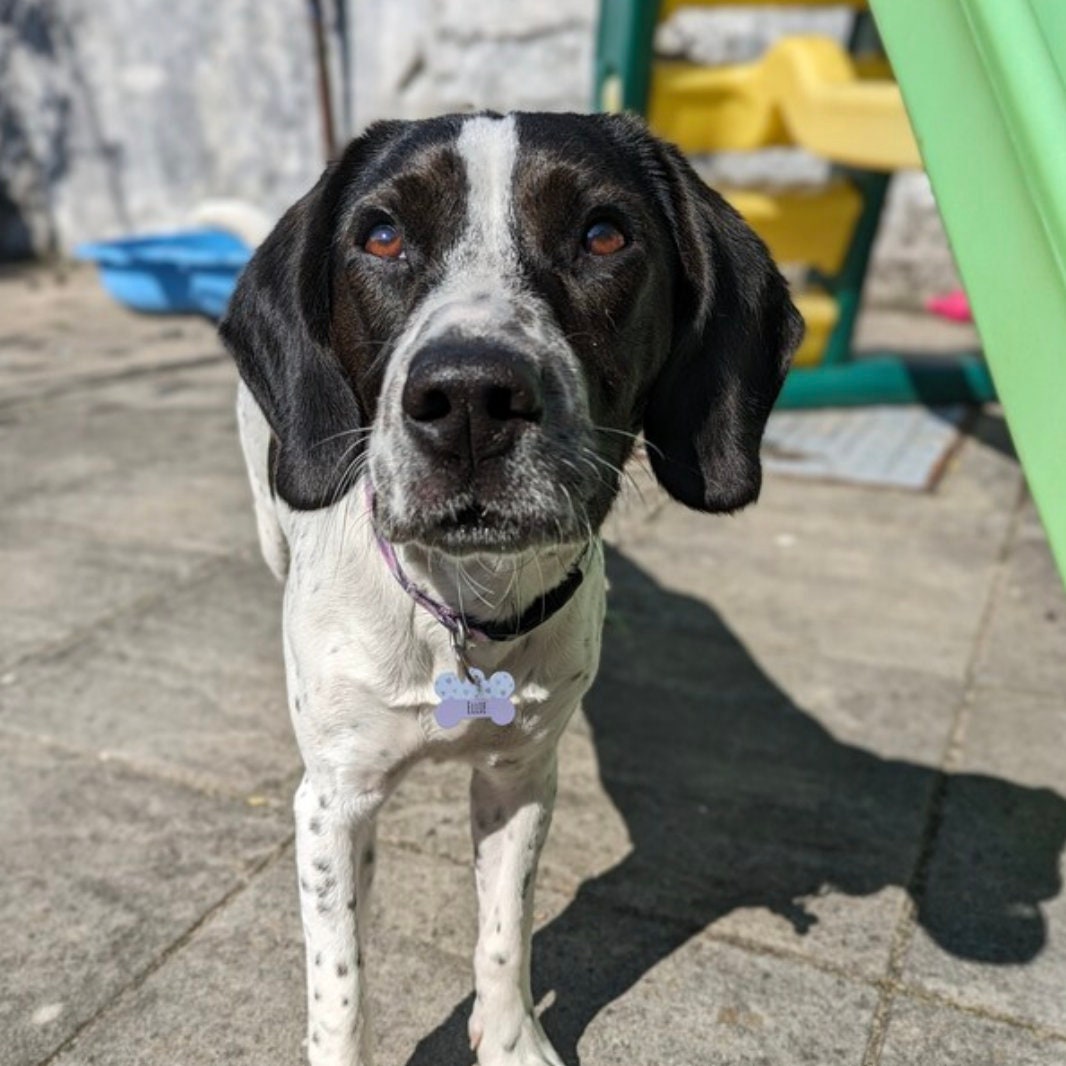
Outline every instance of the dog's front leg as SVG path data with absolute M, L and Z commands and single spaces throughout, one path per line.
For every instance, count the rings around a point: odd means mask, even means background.
M 376 808 L 349 810 L 327 785 L 305 776 L 294 800 L 298 874 L 307 963 L 308 1029 L 308 1056 L 311 1066 L 369 1066 L 371 1059 L 370 1034 L 363 972 L 363 945 L 373 870 Z
M 533 1014 L 530 968 L 534 884 L 540 851 L 549 827 L 556 788 L 556 762 L 555 752 L 519 767 L 475 770 L 470 788 L 479 916 L 479 931 L 475 957 L 476 1000 L 470 1023 L 470 1036 L 481 1066 L 563 1066 Z

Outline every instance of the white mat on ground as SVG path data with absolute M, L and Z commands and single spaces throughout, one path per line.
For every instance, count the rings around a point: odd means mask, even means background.
M 763 458 L 766 470 L 791 476 L 921 490 L 933 487 L 957 441 L 969 409 L 960 405 L 937 408 L 918 406 L 882 406 L 778 412 L 771 416 L 764 439 Z

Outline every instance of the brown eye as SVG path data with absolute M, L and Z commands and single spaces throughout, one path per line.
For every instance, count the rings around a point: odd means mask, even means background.
M 402 235 L 397 227 L 390 224 L 384 223 L 376 226 L 370 231 L 364 244 L 364 250 L 368 253 L 377 257 L 387 259 L 394 259 L 405 258 L 404 244 Z
M 615 225 L 607 221 L 599 221 L 592 224 L 585 233 L 584 242 L 584 248 L 590 255 L 601 256 L 611 255 L 622 249 L 627 243 L 625 236 Z

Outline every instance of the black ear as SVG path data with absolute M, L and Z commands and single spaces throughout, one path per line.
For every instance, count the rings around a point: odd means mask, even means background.
M 348 147 L 340 160 L 330 165 L 312 190 L 289 209 L 243 271 L 220 327 L 221 337 L 234 358 L 240 374 L 266 416 L 277 443 L 273 485 L 284 500 L 297 509 L 313 509 L 331 504 L 337 495 L 344 473 L 362 452 L 361 435 L 353 435 L 365 422 L 350 381 L 331 347 L 331 295 L 334 240 L 345 192 L 373 144 L 391 135 L 390 124 L 379 123 Z
M 675 236 L 679 276 L 675 291 L 673 344 L 668 359 L 652 386 L 643 421 L 652 470 L 671 496 L 693 509 L 729 513 L 756 500 L 761 486 L 760 444 L 765 426 L 803 332 L 803 322 L 765 245 L 726 201 L 701 180 L 678 150 L 643 134 L 652 144 L 652 167 L 661 205 Z

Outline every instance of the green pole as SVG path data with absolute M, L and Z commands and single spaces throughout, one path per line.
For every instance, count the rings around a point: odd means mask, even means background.
M 650 87 L 654 34 L 658 16 L 659 0 L 601 0 L 597 36 L 594 96 L 591 110 L 604 111 L 630 110 L 642 114 L 646 113 Z

